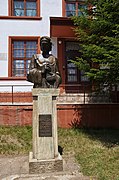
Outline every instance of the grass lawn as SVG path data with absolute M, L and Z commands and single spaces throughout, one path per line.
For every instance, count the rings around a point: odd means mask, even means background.
M 119 180 L 119 131 L 117 130 L 91 130 L 93 129 L 88 130 L 80 129 L 81 130 L 71 129 L 59 129 L 58 131 L 59 141 L 59 145 L 63 147 L 63 154 L 67 155 L 68 154 L 74 154 L 78 163 L 81 165 L 81 170 L 84 175 L 90 176 L 94 176 L 98 177 L 99 180 Z M 0 154 L 12 155 L 15 154 L 28 154 L 32 147 L 32 128 L 30 127 L 0 127 Z

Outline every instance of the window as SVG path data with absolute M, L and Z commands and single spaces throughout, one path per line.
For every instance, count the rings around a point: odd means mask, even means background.
M 11 46 L 10 50 L 11 50 L 10 54 L 11 54 L 10 62 L 11 70 L 9 70 L 9 76 L 16 77 L 25 77 L 28 71 L 30 61 L 32 57 L 32 55 L 38 53 L 38 40 L 36 39 L 33 40 L 33 39 L 26 40 L 18 39 L 11 38 Z
M 81 82 L 89 82 L 89 78 L 86 76 L 84 71 L 81 71 Z
M 67 17 L 74 16 L 78 16 L 85 15 L 84 9 L 85 11 L 87 8 L 86 3 L 85 5 L 85 0 L 67 0 L 65 1 L 66 3 L 65 10 L 65 14 Z
M 39 11 L 40 4 L 40 0 L 11 0 L 10 7 L 10 15 L 13 16 L 18 16 L 16 17 L 22 16 L 33 17 L 40 16 L 40 11 L 39 13 L 40 9 Z
M 67 66 L 67 81 L 70 82 L 77 82 L 78 78 L 77 77 L 77 68 L 75 64 L 73 63 L 68 63 Z
M 80 46 L 79 48 L 79 43 L 75 42 L 73 42 L 67 41 L 65 47 L 66 48 L 65 51 L 66 67 L 66 83 L 79 83 L 80 73 L 80 72 L 74 63 L 71 62 L 71 60 L 75 60 L 77 56 L 78 58 L 80 55 L 79 50 Z
M 76 57 L 80 57 L 81 56 L 79 51 L 80 49 L 79 43 L 77 42 L 75 42 L 67 41 L 65 45 L 65 59 L 66 63 L 65 61 L 66 65 L 66 83 L 71 84 L 77 84 L 81 82 L 89 82 L 89 80 L 87 76 L 86 77 L 84 72 L 79 70 L 75 64 L 70 61 L 72 60 L 76 60 Z

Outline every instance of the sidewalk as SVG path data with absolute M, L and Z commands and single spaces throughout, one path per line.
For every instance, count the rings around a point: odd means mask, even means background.
M 28 156 L 4 156 L 6 155 L 2 156 L 1 154 L 0 159 L 0 180 L 96 180 L 96 178 L 88 177 L 83 176 L 81 172 L 80 174 L 80 169 L 79 165 L 75 162 L 74 157 L 70 156 L 71 157 L 63 157 L 64 163 L 63 161 L 64 165 L 63 168 L 64 168 L 63 172 L 54 173 L 50 173 L 31 175 L 29 173 L 29 167 Z

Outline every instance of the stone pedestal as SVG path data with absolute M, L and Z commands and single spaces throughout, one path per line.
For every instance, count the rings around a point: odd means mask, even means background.
M 63 169 L 63 164 L 62 159 L 58 152 L 58 145 L 57 126 L 57 117 L 56 102 L 56 98 L 59 94 L 59 89 L 52 89 L 36 88 L 32 90 L 33 100 L 33 152 L 30 152 L 29 159 L 29 173 L 42 173 L 49 172 L 62 171 Z

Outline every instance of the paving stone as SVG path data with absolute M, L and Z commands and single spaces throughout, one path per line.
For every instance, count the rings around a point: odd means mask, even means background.
M 75 161 L 74 157 L 70 155 L 63 157 L 64 161 L 64 171 L 52 173 L 36 174 L 29 174 L 29 167 L 28 156 L 6 156 L 0 156 L 0 180 L 90 180 L 90 177 L 84 177 L 80 171 L 80 168 L 78 164 Z M 91 180 L 96 180 L 96 178 L 91 178 Z

